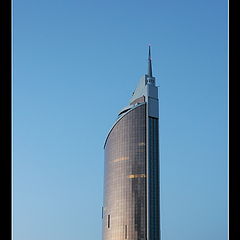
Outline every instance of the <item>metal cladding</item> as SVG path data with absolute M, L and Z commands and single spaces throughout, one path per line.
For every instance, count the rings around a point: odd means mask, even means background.
M 155 84 L 155 79 L 152 75 L 152 68 L 150 47 L 149 46 L 148 67 L 148 73 L 141 78 L 137 87 L 134 92 L 129 105 L 121 110 L 116 121 L 110 131 L 106 139 L 104 147 L 105 160 L 104 165 L 104 199 L 102 211 L 103 229 L 103 240 L 121 240 L 125 239 L 134 240 L 160 240 L 160 220 L 159 197 L 159 147 L 158 116 L 159 112 L 158 107 L 158 90 Z

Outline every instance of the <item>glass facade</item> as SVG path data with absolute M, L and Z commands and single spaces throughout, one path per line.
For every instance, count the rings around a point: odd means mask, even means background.
M 114 126 L 109 134 L 105 144 L 104 187 L 103 222 L 103 240 L 121 240 L 125 239 L 138 240 L 146 240 L 147 236 L 146 217 L 147 219 L 146 196 L 146 123 L 146 103 L 143 103 L 134 108 L 124 115 Z
M 150 117 L 148 119 L 149 128 L 148 140 L 149 144 L 148 142 L 149 149 L 148 147 L 149 155 L 148 153 L 149 158 L 148 177 L 149 175 L 148 184 L 149 194 L 148 198 L 149 220 L 149 239 L 152 240 L 159 240 L 160 238 L 160 222 L 159 195 L 159 134 L 158 119 L 156 118 Z

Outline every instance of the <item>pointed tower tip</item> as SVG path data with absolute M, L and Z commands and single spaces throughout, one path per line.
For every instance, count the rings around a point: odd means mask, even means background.
M 151 47 L 149 43 L 149 51 L 148 58 L 150 61 L 151 57 Z
M 148 61 L 148 76 L 151 77 L 152 77 L 152 69 L 151 54 L 151 48 L 149 44 L 149 46 Z

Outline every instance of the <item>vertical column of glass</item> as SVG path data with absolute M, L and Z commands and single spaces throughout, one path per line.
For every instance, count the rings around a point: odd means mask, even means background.
M 146 239 L 146 155 L 146 104 L 142 104 L 125 114 L 114 126 L 108 136 L 105 146 L 104 192 L 103 221 L 103 240 L 121 240 L 126 239 L 135 240 Z
M 148 222 L 149 230 L 149 240 L 159 240 L 160 238 L 160 220 L 159 197 L 159 140 L 158 119 L 156 118 L 149 117 L 149 131 L 148 140 L 149 144 L 148 149 L 149 153 L 148 172 L 148 189 L 149 187 L 148 194 L 149 194 L 148 198 L 149 224 Z

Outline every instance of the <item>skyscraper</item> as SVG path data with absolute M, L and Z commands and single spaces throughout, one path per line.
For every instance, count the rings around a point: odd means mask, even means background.
M 133 240 L 160 240 L 160 220 L 159 197 L 159 135 L 158 124 L 159 114 L 158 89 L 156 85 L 156 81 L 152 74 L 151 50 L 149 45 L 148 66 L 148 73 L 141 78 L 130 100 L 129 105 L 121 110 L 116 121 L 110 130 L 106 139 L 104 146 L 105 161 L 104 166 L 104 201 L 102 210 L 103 230 L 103 240 L 122 240 L 126 239 Z

